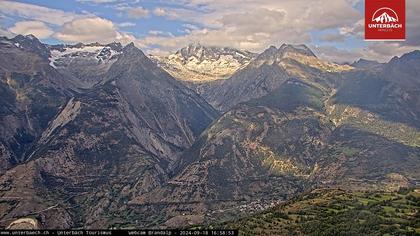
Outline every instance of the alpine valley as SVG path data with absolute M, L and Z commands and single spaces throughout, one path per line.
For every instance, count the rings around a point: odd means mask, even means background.
M 242 235 L 332 235 L 346 231 L 356 235 L 367 234 L 420 235 L 420 51 L 413 51 L 384 63 L 362 59 L 351 64 L 338 64 L 318 58 L 307 46 L 286 44 L 270 47 L 259 54 L 236 49 L 191 44 L 168 56 L 146 55 L 132 43 L 45 45 L 32 35 L 19 35 L 13 38 L 0 37 L 0 228 L 16 229 L 181 228 L 222 228 L 239 229 Z M 352 222 L 353 228 L 348 230 L 345 222 Z

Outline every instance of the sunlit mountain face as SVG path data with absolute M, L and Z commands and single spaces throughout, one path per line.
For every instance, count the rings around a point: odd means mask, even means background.
M 334 11 L 342 10 L 339 16 L 327 10 L 334 25 L 314 26 L 305 17 L 320 18 L 310 8 L 302 15 L 303 1 L 281 2 L 268 0 L 260 3 L 225 1 L 223 8 L 217 1 L 180 3 L 123 1 L 85 1 L 46 2 L 41 5 L 28 1 L 0 2 L 0 153 L 0 229 L 238 229 L 240 235 L 334 235 L 347 233 L 357 235 L 415 235 L 419 233 L 420 169 L 420 52 L 414 35 L 405 42 L 364 44 L 360 42 L 356 27 L 362 2 L 334 0 L 331 4 Z M 392 22 L 392 17 L 384 13 L 377 18 L 378 22 Z M 419 4 L 406 0 L 409 7 L 420 10 Z M 330 33 L 337 31 L 344 38 L 332 37 Z M 299 21 L 293 21 L 288 17 L 300 15 Z M 145 33 L 140 26 L 151 28 Z

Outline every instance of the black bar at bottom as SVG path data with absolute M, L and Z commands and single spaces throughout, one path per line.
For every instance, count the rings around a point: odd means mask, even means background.
M 171 230 L 0 230 L 0 236 L 25 235 L 40 235 L 49 236 L 47 235 L 56 236 L 77 236 L 81 235 L 96 236 L 127 235 L 138 236 L 238 236 L 238 230 L 178 230 L 175 229 Z

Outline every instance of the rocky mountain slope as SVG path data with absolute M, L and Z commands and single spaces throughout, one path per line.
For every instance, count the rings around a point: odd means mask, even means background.
M 228 91 L 219 97 L 224 99 L 220 104 L 227 111 L 204 132 L 191 148 L 185 151 L 174 176 L 164 185 L 133 200 L 132 205 L 147 206 L 152 215 L 162 211 L 167 221 L 161 221 L 167 226 L 192 223 L 190 218 L 201 219 L 200 223 L 211 222 L 219 212 L 223 212 L 236 206 L 252 204 L 256 201 L 262 201 L 267 204 L 296 195 L 306 188 L 317 186 L 331 186 L 351 189 L 390 190 L 417 185 L 420 178 L 416 169 L 420 168 L 420 133 L 416 125 L 418 109 L 416 103 L 417 93 L 399 86 L 381 71 L 361 70 L 329 63 L 316 58 L 307 48 L 284 45 L 279 49 L 272 47 L 261 54 L 245 68 L 237 73 L 220 86 Z M 402 94 L 407 94 L 404 100 Z
M 194 90 L 205 98 L 210 96 L 212 88 L 220 84 L 225 80 L 232 76 L 235 72 L 244 67 L 257 55 L 247 51 L 243 51 L 231 48 L 225 48 L 210 46 L 205 46 L 198 44 L 191 44 L 168 56 L 152 56 L 151 58 L 163 69 L 190 88 Z
M 202 83 L 217 80 L 223 80 L 228 78 L 239 69 L 247 65 L 256 54 L 231 48 L 209 47 L 203 46 L 199 44 L 191 44 L 181 49 L 175 53 L 164 57 L 153 57 L 161 67 L 169 73 L 175 78 L 184 81 L 195 83 Z
M 50 65 L 69 77 L 81 88 L 90 88 L 101 80 L 114 62 L 117 60 L 122 51 L 122 45 L 119 43 L 113 43 L 106 45 L 102 45 L 97 43 L 87 44 L 82 44 L 81 43 L 74 45 L 54 45 L 49 47 L 50 51 Z
M 118 221 L 118 217 L 108 218 L 109 215 L 119 214 L 129 200 L 158 186 L 166 180 L 181 152 L 192 145 L 195 139 L 219 114 L 195 93 L 184 86 L 158 67 L 131 43 L 123 48 L 120 55 L 97 85 L 87 90 L 75 92 L 69 95 L 55 111 L 50 109 L 48 118 L 38 134 L 26 142 L 31 142 L 31 152 L 25 153 L 21 161 L 5 167 L 0 178 L 1 209 L 0 214 L 2 225 L 6 225 L 16 219 L 25 216 L 35 217 L 44 228 L 65 228 L 78 227 L 99 228 L 112 225 L 114 221 Z M 47 98 L 59 100 L 55 93 L 46 93 Z M 47 59 L 43 65 L 53 71 Z M 10 92 L 11 100 L 15 99 L 18 94 Z M 121 216 L 122 221 L 128 222 L 127 216 Z M 2 151 L 2 160 L 6 157 Z
M 360 59 L 351 64 L 352 67 L 363 69 L 371 69 L 376 67 L 380 67 L 384 64 L 376 61 L 363 59 Z
M 10 167 L 26 160 L 33 148 L 33 143 L 47 127 L 49 122 L 59 111 L 66 102 L 67 98 L 73 94 L 74 85 L 56 70 L 48 65 L 49 49 L 32 36 L 17 36 L 12 39 L 0 38 L 0 89 L 1 93 L 0 106 L 0 174 Z
M 328 73 L 351 70 L 351 66 L 339 65 L 323 61 L 317 58 L 310 49 L 303 45 L 293 45 L 283 44 L 279 49 L 273 46 L 267 49 L 259 55 L 248 65 L 244 68 L 238 71 L 228 80 L 221 85 L 214 88 L 211 93 L 206 99 L 216 108 L 222 111 L 227 111 L 237 104 L 243 102 L 266 95 L 276 89 L 289 79 L 297 77 L 309 83 L 317 82 L 316 79 L 328 80 Z M 325 81 L 320 83 L 325 84 Z
M 1 94 L 0 105 L 0 227 L 15 227 L 20 222 L 45 228 L 174 227 L 211 223 L 254 213 L 301 194 L 309 189 L 331 187 L 350 190 L 391 191 L 418 185 L 420 178 L 420 101 L 418 71 L 420 60 L 418 50 L 396 58 L 385 64 L 360 61 L 352 66 L 335 64 L 319 59 L 307 46 L 285 44 L 277 48 L 273 46 L 258 55 L 232 49 L 196 46 L 184 48 L 166 60 L 150 59 L 132 44 L 124 46 L 117 44 L 87 44 L 46 46 L 32 36 L 19 36 L 13 39 L 1 38 L 0 43 Z M 205 81 L 199 86 L 191 86 L 197 81 Z M 196 78 L 191 84 L 185 78 Z

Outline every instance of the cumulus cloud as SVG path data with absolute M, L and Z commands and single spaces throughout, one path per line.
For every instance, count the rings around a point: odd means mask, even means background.
M 326 43 L 332 43 L 328 46 L 316 47 L 315 51 L 320 54 L 323 58 L 338 62 L 350 62 L 359 58 L 374 59 L 385 62 L 395 55 L 399 55 L 415 49 L 420 45 L 420 5 L 417 0 L 407 0 L 407 40 L 403 42 L 364 42 L 361 47 L 356 49 L 341 49 L 334 46 L 338 42 L 342 42 L 349 37 L 357 41 L 363 41 L 364 33 L 364 22 L 363 15 L 355 7 L 363 2 L 359 0 L 313 0 L 309 6 L 307 0 L 262 0 L 258 1 L 238 0 L 182 0 L 179 7 L 168 8 L 158 7 L 154 9 L 153 14 L 157 16 L 184 21 L 195 26 L 182 29 L 185 35 L 177 36 L 170 36 L 151 34 L 140 40 L 145 46 L 158 45 L 160 51 L 173 51 L 191 42 L 199 42 L 204 45 L 223 46 L 229 46 L 257 52 L 262 51 L 270 45 L 279 45 L 284 42 L 289 43 L 302 43 L 311 44 L 311 31 L 334 29 L 339 32 L 322 35 L 320 39 Z
M 420 45 L 420 15 L 417 13 L 420 12 L 420 3 L 416 0 L 407 0 L 407 12 L 406 21 L 407 25 L 406 30 L 406 41 L 400 42 L 365 42 L 365 47 L 363 48 L 357 49 L 359 56 L 368 59 L 374 59 L 385 62 L 394 56 L 399 56 L 407 52 L 418 49 Z M 360 20 L 342 27 L 340 27 L 339 32 L 335 37 L 353 37 L 359 40 L 364 40 L 364 19 L 360 19 Z M 335 50 L 325 50 L 334 55 L 338 55 Z M 345 52 L 344 50 L 342 57 L 345 58 Z
M 116 0 L 76 0 L 79 2 L 90 2 L 98 4 L 101 3 L 110 3 L 118 1 Z
M 164 35 L 168 36 L 173 37 L 173 34 L 170 32 L 166 32 L 158 30 L 151 30 L 147 33 L 150 35 Z
M 85 15 L 76 14 L 71 12 L 65 12 L 61 10 L 53 9 L 36 5 L 16 2 L 12 1 L 0 1 L 0 12 L 7 15 L 14 16 L 18 16 L 23 18 L 28 19 L 39 21 L 56 25 L 62 25 L 75 19 Z
M 134 42 L 138 45 L 144 46 L 132 34 L 119 30 L 119 27 L 130 27 L 136 24 L 129 22 L 124 22 L 120 24 L 115 24 L 111 21 L 94 15 L 89 13 L 78 14 L 71 12 L 66 12 L 59 10 L 30 4 L 7 1 L 0 1 L 0 14 L 12 17 L 16 16 L 31 20 L 26 20 L 17 22 L 11 27 L 7 29 L 1 28 L 0 34 L 10 37 L 16 34 L 32 34 L 41 39 L 51 37 L 67 43 L 87 42 L 94 42 L 107 43 L 117 41 L 125 44 L 130 42 Z M 56 25 L 57 33 L 47 25 Z M 97 3 L 105 1 L 98 0 Z
M 345 37 L 346 38 L 343 34 L 332 33 L 330 34 L 326 34 L 321 36 L 320 39 L 320 40 L 328 42 L 341 42 L 345 41 Z
M 129 17 L 138 19 L 139 18 L 144 18 L 149 16 L 149 10 L 146 9 L 142 7 L 134 7 L 132 8 L 128 8 L 127 13 L 127 14 Z
M 0 36 L 11 38 L 15 36 L 15 34 L 11 32 L 7 29 L 0 27 Z
M 65 42 L 92 42 L 96 41 L 101 42 L 111 42 L 115 40 L 117 36 L 117 30 L 113 22 L 102 18 L 96 17 L 91 18 L 87 18 L 77 19 L 68 23 L 64 24 L 61 30 L 54 35 L 54 37 Z
M 314 0 L 310 5 L 304 0 L 285 0 L 281 1 L 275 0 L 246 1 L 238 0 L 185 0 L 181 3 L 188 8 L 157 8 L 153 10 L 154 15 L 185 21 L 199 27 L 195 28 L 185 28 L 186 35 L 170 37 L 150 35 L 142 40 L 145 45 L 161 45 L 161 49 L 174 50 L 190 42 L 200 42 L 206 45 L 223 46 L 229 46 L 254 51 L 261 51 L 270 45 L 279 45 L 284 42 L 295 43 L 307 43 L 311 41 L 310 30 L 321 30 L 346 26 L 360 19 L 361 15 L 352 6 L 353 2 L 346 0 Z
M 395 56 L 400 56 L 408 52 L 418 49 L 418 47 L 400 45 L 398 42 L 367 42 L 367 46 L 362 48 L 346 49 L 341 49 L 334 46 L 311 46 L 311 48 L 317 56 L 323 59 L 339 63 L 350 63 L 362 58 L 371 60 L 375 60 L 379 62 L 387 62 Z
M 345 26 L 341 27 L 339 30 L 339 34 L 343 36 L 353 36 L 360 39 L 363 39 L 364 35 L 364 19 L 361 19 L 356 22 L 352 24 Z
M 163 16 L 167 15 L 167 11 L 163 8 L 160 7 L 156 8 L 155 8 L 153 12 L 156 16 Z
M 152 48 L 154 49 L 150 49 L 146 50 L 146 53 L 150 55 L 157 56 L 168 56 L 169 54 L 169 52 L 168 51 L 162 50 L 159 48 Z
M 0 15 L 19 17 L 35 25 L 24 30 L 24 24 L 17 23 L 8 30 L 2 29 L 0 33 L 11 33 L 12 28 L 16 32 L 34 31 L 38 37 L 47 37 L 51 29 L 47 26 L 51 26 L 58 31 L 49 36 L 67 42 L 92 42 L 96 41 L 105 43 L 115 41 L 126 43 L 133 41 L 140 47 L 147 51 L 161 52 L 175 51 L 192 42 L 199 42 L 204 45 L 215 46 L 227 46 L 256 52 L 260 52 L 271 45 L 280 45 L 284 43 L 298 43 L 312 44 L 311 32 L 338 32 L 323 34 L 319 39 L 323 41 L 324 46 L 316 47 L 315 51 L 323 57 L 338 62 L 351 61 L 361 57 L 385 61 L 394 55 L 399 55 L 420 46 L 420 5 L 418 0 L 407 0 L 407 40 L 403 42 L 376 42 L 362 43 L 364 31 L 363 15 L 355 8 L 364 2 L 360 0 L 313 0 L 309 5 L 307 0 L 199 0 L 159 1 L 160 5 L 151 10 L 138 5 L 139 0 L 77 0 L 81 2 L 88 2 L 98 4 L 103 3 L 117 10 L 117 16 L 139 19 L 147 17 L 151 15 L 181 22 L 182 28 L 176 29 L 178 33 L 163 31 L 159 27 L 149 31 L 148 35 L 137 39 L 132 33 L 121 30 L 130 30 L 136 23 L 128 22 L 116 23 L 89 13 L 77 14 L 30 4 L 0 0 Z M 356 49 L 341 49 L 333 46 L 347 38 L 357 42 L 361 47 Z
M 101 43 L 120 42 L 123 44 L 127 44 L 131 42 L 135 42 L 139 46 L 144 47 L 144 45 L 139 42 L 136 37 L 129 33 L 119 31 L 117 26 L 111 21 L 103 18 L 97 17 L 91 17 L 89 18 L 85 18 L 77 19 L 64 25 L 59 32 L 55 33 L 53 37 L 67 43 L 76 43 L 81 42 L 86 43 L 97 42 Z
M 406 41 L 401 43 L 402 45 L 409 46 L 420 46 L 420 13 L 419 15 L 420 9 L 420 2 L 416 0 L 407 0 L 406 4 L 407 4 L 406 8 L 407 10 L 406 21 L 407 25 L 406 32 L 406 36 L 407 40 Z
M 146 46 L 142 44 L 141 44 L 136 37 L 129 33 L 123 32 L 116 32 L 116 37 L 113 41 L 119 42 L 123 44 L 124 45 L 129 43 L 134 42 L 137 46 L 142 48 Z
M 190 23 L 193 23 L 210 26 L 206 22 L 206 17 L 205 12 L 203 12 L 199 10 L 180 8 L 156 7 L 153 11 L 153 15 L 163 17 L 170 20 L 175 20 L 182 21 Z
M 348 2 L 352 5 L 355 6 L 363 0 L 345 0 Z
M 118 26 L 119 27 L 123 28 L 128 27 L 132 27 L 136 26 L 136 24 L 132 22 L 121 22 L 123 23 L 119 23 Z
M 406 19 L 407 27 L 406 29 L 407 33 L 407 41 L 400 43 L 403 44 L 415 46 L 420 46 L 420 16 L 418 13 L 420 10 L 420 3 L 416 0 L 407 0 L 407 15 Z M 340 33 L 346 36 L 355 36 L 363 40 L 364 34 L 364 19 L 360 19 L 360 20 L 349 25 L 344 27 L 340 28 Z
M 39 21 L 22 21 L 14 23 L 14 26 L 8 29 L 11 32 L 15 34 L 19 34 L 26 35 L 31 34 L 37 37 L 38 38 L 42 39 L 50 37 L 54 32 L 53 30 L 44 23 Z
M 318 57 L 332 62 L 341 63 L 350 63 L 355 61 L 363 57 L 364 58 L 368 58 L 364 56 L 363 52 L 358 49 L 354 50 L 340 49 L 333 46 L 311 46 L 311 48 L 317 56 Z
M 368 46 L 365 50 L 365 57 L 372 58 L 370 59 L 376 58 L 381 61 L 387 61 L 391 59 L 392 57 L 396 56 L 400 56 L 405 53 L 415 50 L 417 50 L 420 48 L 417 46 L 413 46 L 402 44 L 398 42 L 367 42 Z

